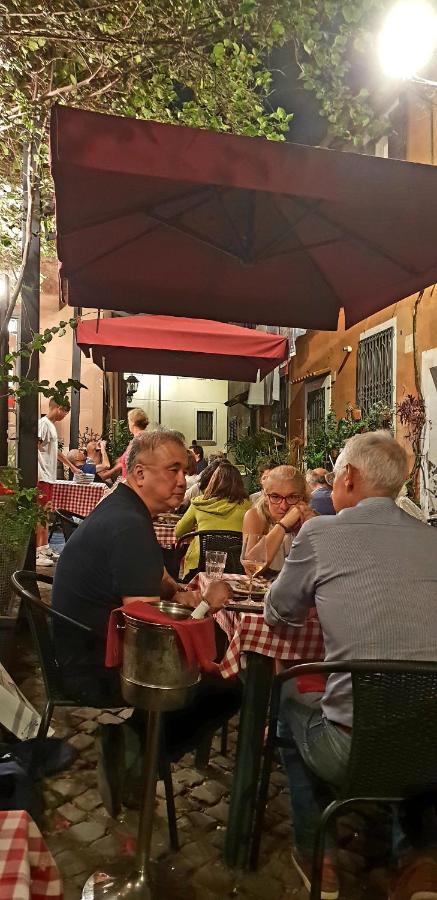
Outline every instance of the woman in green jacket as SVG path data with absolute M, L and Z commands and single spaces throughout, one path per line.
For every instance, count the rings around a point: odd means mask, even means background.
M 185 514 L 176 526 L 176 535 L 178 539 L 189 532 L 218 530 L 242 532 L 243 521 L 246 511 L 252 507 L 246 492 L 242 478 L 237 468 L 227 461 L 220 463 L 210 481 L 203 495 L 194 498 Z M 195 537 L 189 545 L 184 563 L 184 576 L 189 572 L 198 568 L 200 552 L 199 539 Z

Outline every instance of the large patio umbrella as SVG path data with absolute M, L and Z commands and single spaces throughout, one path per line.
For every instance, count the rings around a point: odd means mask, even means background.
M 51 153 L 56 195 L 57 239 L 64 295 L 73 306 L 210 318 L 219 320 L 336 329 L 339 309 L 344 306 L 348 326 L 437 280 L 437 250 L 435 234 L 435 209 L 437 205 L 437 172 L 435 167 L 386 159 L 111 116 L 64 107 L 54 107 L 51 123 Z
M 261 379 L 287 358 L 288 342 L 286 338 L 220 322 L 164 316 L 139 315 L 122 317 L 86 320 L 79 322 L 76 332 L 76 339 L 79 346 L 101 368 L 110 371 L 150 373 L 255 382 L 259 371 Z

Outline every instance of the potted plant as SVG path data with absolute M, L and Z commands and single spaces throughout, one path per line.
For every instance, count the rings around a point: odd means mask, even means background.
M 23 567 L 25 560 L 30 536 L 38 523 L 45 523 L 47 519 L 46 509 L 38 502 L 38 488 L 23 488 L 20 483 L 18 470 L 4 466 L 0 470 L 0 661 L 5 665 L 5 656 L 11 645 L 11 634 L 18 616 L 18 606 L 12 592 L 11 577 L 14 571 Z

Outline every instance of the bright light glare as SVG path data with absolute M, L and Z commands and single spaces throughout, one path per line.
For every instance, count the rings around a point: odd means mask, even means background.
M 8 332 L 12 334 L 16 334 L 18 331 L 18 323 L 16 318 L 11 318 L 8 324 Z
M 387 75 L 395 78 L 408 79 L 414 77 L 430 60 L 436 47 L 437 37 L 437 18 L 436 13 L 432 6 L 423 0 L 402 0 L 391 9 L 386 18 L 378 39 L 378 54 L 382 68 Z

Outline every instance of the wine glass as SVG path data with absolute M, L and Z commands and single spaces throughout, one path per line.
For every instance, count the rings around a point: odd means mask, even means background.
M 242 550 L 240 559 L 247 576 L 249 577 L 249 591 L 248 600 L 252 600 L 252 586 L 255 575 L 264 569 L 267 564 L 267 549 L 265 536 L 261 534 L 245 534 L 243 538 Z

